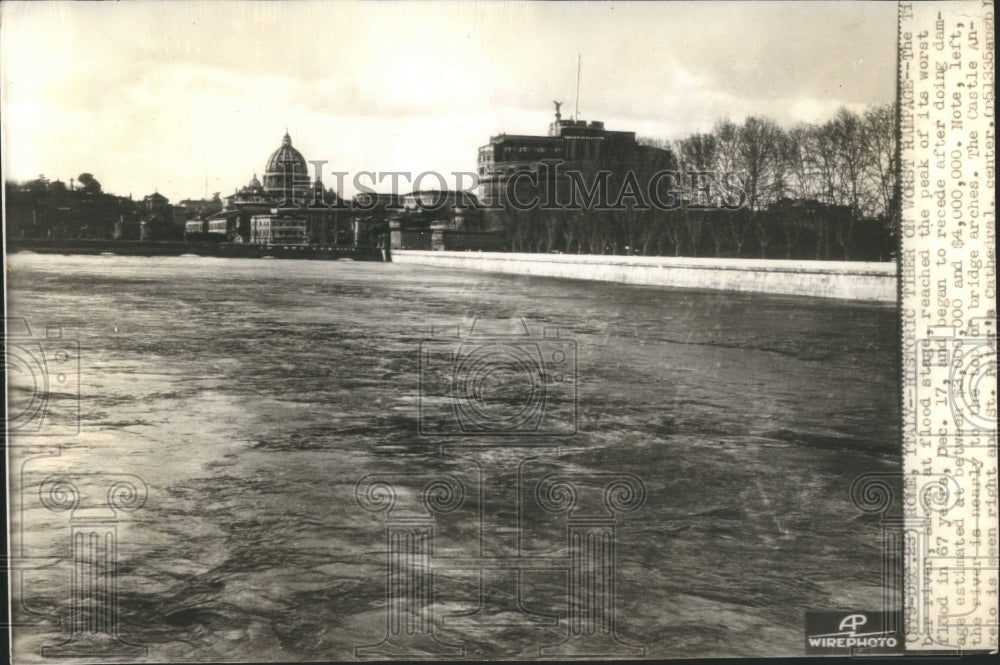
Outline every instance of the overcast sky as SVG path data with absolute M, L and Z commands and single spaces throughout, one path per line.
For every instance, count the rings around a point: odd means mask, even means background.
M 553 112 L 552 100 L 565 100 L 564 116 L 574 112 L 578 52 L 583 61 L 579 100 L 580 117 L 644 135 L 677 140 L 694 131 L 707 131 L 721 116 L 740 121 L 749 114 L 769 115 L 783 125 L 826 120 L 841 106 L 859 110 L 894 98 L 896 3 L 860 2 L 613 3 L 447 2 L 395 3 L 339 2 L 202 2 L 2 3 L 3 132 L 5 176 L 21 180 L 44 175 L 65 181 L 88 170 L 111 192 L 141 196 L 157 190 L 174 200 L 201 196 L 206 191 L 227 194 L 261 172 L 287 127 L 305 158 L 330 160 L 326 170 L 474 171 L 477 148 L 500 132 L 544 134 Z

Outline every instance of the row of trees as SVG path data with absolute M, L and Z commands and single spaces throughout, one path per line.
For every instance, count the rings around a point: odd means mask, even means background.
M 794 200 L 785 198 L 770 205 L 765 211 L 754 213 L 748 207 L 737 210 L 601 211 L 532 211 L 503 213 L 503 231 L 511 251 L 552 253 L 557 252 L 584 254 L 629 254 L 651 256 L 726 257 L 821 260 L 885 261 L 894 257 L 896 242 L 888 232 L 884 218 L 856 221 L 848 207 L 822 204 L 814 200 Z
M 753 211 L 764 210 L 769 205 L 784 198 L 814 200 L 827 205 L 848 206 L 856 218 L 891 217 L 896 173 L 895 114 L 893 105 L 877 105 L 860 114 L 841 108 L 829 122 L 821 124 L 800 124 L 786 131 L 769 119 L 751 115 L 740 126 L 727 119 L 717 122 L 711 133 L 691 135 L 673 145 L 683 170 L 739 171 L 743 173 L 748 206 Z
M 503 211 L 500 224 L 513 251 L 807 259 L 890 260 L 895 253 L 897 225 L 895 115 L 893 105 L 879 105 L 858 114 L 843 108 L 825 124 L 801 124 L 785 130 L 768 118 L 750 116 L 740 125 L 726 119 L 717 122 L 710 133 L 697 133 L 674 142 L 645 138 L 635 153 L 618 155 L 603 165 L 614 173 L 609 182 L 611 192 L 621 191 L 626 172 L 638 173 L 638 181 L 666 168 L 681 172 L 687 188 L 680 206 L 669 211 L 636 204 L 634 198 L 624 197 L 621 209 L 545 210 Z M 718 185 L 725 173 L 739 174 L 728 182 L 737 183 L 742 195 L 738 209 L 731 209 L 736 198 L 734 188 Z M 690 175 L 701 172 L 718 174 L 692 183 Z M 708 184 L 708 190 L 695 191 L 691 184 Z

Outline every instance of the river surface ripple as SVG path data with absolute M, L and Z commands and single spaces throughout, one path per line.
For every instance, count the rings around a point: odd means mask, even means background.
M 623 642 L 645 646 L 649 658 L 790 655 L 803 652 L 803 611 L 880 608 L 880 525 L 851 506 L 848 488 L 859 473 L 898 469 L 896 317 L 892 306 L 486 274 L 396 264 L 231 259 L 50 256 L 17 254 L 8 261 L 8 315 L 26 317 L 37 337 L 52 323 L 80 346 L 81 433 L 74 437 L 16 437 L 10 452 L 13 552 L 55 561 L 24 573 L 25 626 L 16 629 L 15 652 L 21 662 L 40 661 L 40 647 L 66 640 L 70 577 L 68 516 L 39 507 L 37 484 L 51 473 L 133 473 L 148 484 L 148 501 L 138 512 L 120 515 L 118 552 L 119 632 L 128 642 L 147 646 L 149 661 L 354 660 L 356 646 L 380 642 L 385 632 L 385 516 L 363 511 L 354 497 L 356 483 L 369 473 L 448 473 L 464 480 L 467 504 L 437 518 L 435 555 L 475 555 L 482 542 L 477 517 L 478 469 L 525 459 L 523 484 L 554 470 L 583 478 L 632 473 L 646 485 L 646 505 L 617 519 L 616 629 Z M 536 331 L 559 326 L 561 339 L 576 341 L 577 368 L 564 378 L 578 389 L 577 433 L 528 456 L 474 433 L 463 438 L 478 454 L 453 454 L 439 445 L 453 440 L 418 432 L 420 343 L 451 325 L 509 331 L 520 316 Z M 565 636 L 565 620 L 556 626 L 439 626 L 441 641 L 465 645 L 467 658 L 529 658 Z M 520 538 L 524 555 L 565 557 L 566 517 L 537 511 L 534 492 L 524 490 Z M 561 571 L 524 572 L 524 606 L 565 616 L 566 577 Z M 468 574 L 435 574 L 435 617 L 475 609 Z M 504 439 L 504 443 L 552 443 L 552 438 L 528 436 Z M 45 618 L 62 615 L 62 628 Z

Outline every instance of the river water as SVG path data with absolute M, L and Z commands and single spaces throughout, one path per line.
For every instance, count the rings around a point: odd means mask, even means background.
M 348 660 L 386 634 L 386 514 L 366 511 L 356 498 L 356 484 L 369 473 L 397 479 L 394 516 L 419 516 L 421 479 L 450 475 L 465 489 L 451 512 L 435 514 L 434 556 L 548 556 L 556 565 L 522 573 L 521 604 L 560 621 L 526 625 L 509 611 L 462 623 L 453 616 L 475 610 L 478 580 L 467 571 L 435 572 L 433 616 L 439 641 L 464 646 L 466 658 L 530 658 L 566 636 L 566 513 L 543 512 L 534 489 L 548 472 L 572 476 L 582 488 L 577 515 L 615 515 L 615 629 L 621 642 L 644 647 L 649 658 L 790 655 L 804 652 L 804 611 L 880 608 L 880 524 L 851 506 L 849 485 L 860 473 L 898 469 L 896 322 L 893 307 L 762 295 L 661 289 L 373 263 L 233 259 L 15 255 L 8 258 L 8 315 L 26 318 L 36 338 L 60 325 L 62 338 L 40 343 L 79 354 L 79 435 L 62 427 L 75 415 L 73 358 L 63 393 L 51 398 L 38 431 L 15 433 L 10 450 L 12 550 L 23 586 L 15 588 L 15 652 L 18 661 L 39 662 L 42 649 L 72 636 L 71 528 L 89 514 L 111 515 L 100 488 L 127 473 L 144 481 L 148 499 L 133 512 L 117 512 L 117 631 L 123 640 L 144 647 L 149 661 Z M 542 404 L 500 377 L 483 412 L 451 411 L 439 385 L 455 327 L 479 335 L 461 353 L 521 330 L 521 318 L 536 341 L 518 350 L 565 359 Z M 646 496 L 637 511 L 613 513 L 584 493 L 615 475 L 640 480 Z M 75 511 L 46 509 L 42 483 L 54 474 L 69 474 L 88 487 Z M 539 417 L 502 436 L 482 432 L 474 417 L 525 408 Z M 27 399 L 13 385 L 11 401 Z

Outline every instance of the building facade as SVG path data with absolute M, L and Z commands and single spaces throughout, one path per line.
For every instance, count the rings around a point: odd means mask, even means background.
M 309 245 L 306 219 L 290 215 L 282 214 L 254 215 L 251 220 L 251 230 L 250 243 L 260 245 Z
M 556 103 L 555 119 L 549 126 L 547 135 L 516 135 L 502 134 L 491 137 L 489 143 L 479 148 L 477 158 L 480 199 L 487 208 L 501 209 L 508 206 L 512 195 L 525 202 L 525 184 L 531 183 L 533 194 L 557 204 L 570 204 L 574 193 L 569 173 L 573 172 L 589 188 L 599 170 L 620 174 L 630 169 L 643 168 L 658 164 L 662 166 L 667 163 L 669 151 L 641 145 L 637 142 L 635 132 L 606 130 L 603 122 L 563 118 L 560 112 L 561 103 Z M 536 175 L 536 181 L 519 174 Z

